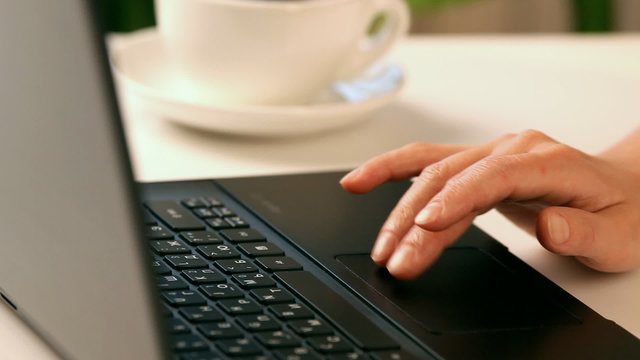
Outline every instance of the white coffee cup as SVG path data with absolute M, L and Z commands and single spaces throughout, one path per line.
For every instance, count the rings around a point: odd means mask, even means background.
M 308 103 L 317 94 L 335 82 L 355 77 L 386 54 L 390 48 L 408 30 L 409 18 L 405 0 L 156 0 L 156 12 L 159 30 L 169 59 L 176 71 L 183 87 L 197 100 L 209 103 L 231 105 L 284 105 Z M 373 23 L 384 19 L 381 28 L 372 35 L 370 30 Z

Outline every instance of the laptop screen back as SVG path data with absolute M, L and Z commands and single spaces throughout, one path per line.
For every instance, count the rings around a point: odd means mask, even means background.
M 0 259 L 0 287 L 3 297 L 10 300 L 22 317 L 65 357 L 87 359 L 160 358 L 159 331 L 153 313 L 152 293 L 147 283 L 143 249 L 136 225 L 137 217 L 133 188 L 120 126 L 116 119 L 114 102 L 103 49 L 95 30 L 94 16 L 84 0 L 45 1 L 37 0 L 4 1 L 0 15 L 0 183 L 2 194 L 0 205 L 1 242 Z

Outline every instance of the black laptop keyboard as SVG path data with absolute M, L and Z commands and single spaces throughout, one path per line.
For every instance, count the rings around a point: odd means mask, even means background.
M 166 200 L 145 202 L 145 230 L 154 254 L 153 268 L 157 276 L 157 283 L 165 304 L 164 311 L 171 336 L 171 346 L 179 360 L 235 359 L 408 359 L 411 355 L 401 350 L 395 341 L 313 275 L 275 244 L 215 198 L 191 198 L 180 201 Z

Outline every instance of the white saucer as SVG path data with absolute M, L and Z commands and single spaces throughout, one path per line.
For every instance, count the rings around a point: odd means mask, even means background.
M 371 69 L 357 81 L 336 83 L 333 89 L 329 89 L 310 104 L 290 106 L 239 106 L 229 107 L 204 103 L 190 98 L 187 92 L 180 90 L 176 83 L 172 68 L 166 61 L 160 37 L 155 29 L 148 29 L 110 40 L 111 66 L 120 87 L 139 97 L 144 107 L 166 119 L 186 125 L 214 131 L 246 135 L 279 136 L 309 133 L 341 127 L 366 119 L 371 113 L 392 101 L 400 91 L 404 84 L 403 72 L 398 66 L 392 65 L 378 66 Z

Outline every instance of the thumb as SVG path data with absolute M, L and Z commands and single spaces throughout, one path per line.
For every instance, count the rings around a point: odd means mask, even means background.
M 586 265 L 597 270 L 611 272 L 627 270 L 627 266 L 624 252 L 627 247 L 623 245 L 629 242 L 629 234 L 625 234 L 625 227 L 617 226 L 611 215 L 604 212 L 594 213 L 574 208 L 564 207 L 548 207 L 538 214 L 536 229 L 537 238 L 543 247 L 552 252 L 560 255 L 573 256 Z

